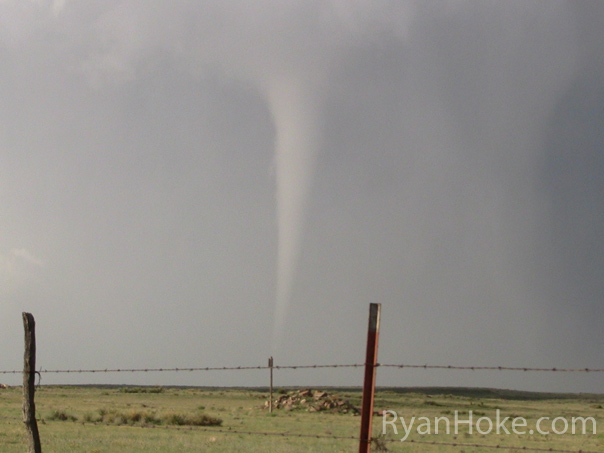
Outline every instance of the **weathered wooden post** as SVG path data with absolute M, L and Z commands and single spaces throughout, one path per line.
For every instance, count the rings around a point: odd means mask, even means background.
M 41 453 L 41 446 L 35 412 L 35 405 L 34 401 L 35 387 L 36 346 L 35 333 L 35 321 L 33 315 L 29 313 L 22 312 L 25 334 L 25 347 L 24 358 L 23 381 L 23 419 L 28 435 L 28 445 L 30 453 Z
M 361 428 L 359 449 L 359 453 L 369 453 L 371 450 L 372 424 L 376 370 L 378 345 L 381 304 L 370 303 L 369 321 L 365 367 L 364 383 L 362 399 Z
M 273 357 L 271 356 L 268 360 L 268 364 L 270 371 L 270 390 L 269 409 L 269 413 L 272 413 L 273 405 Z

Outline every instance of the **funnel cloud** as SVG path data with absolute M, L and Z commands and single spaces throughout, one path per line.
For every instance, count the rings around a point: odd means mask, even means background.
M 278 232 L 277 285 L 273 340 L 273 348 L 275 351 L 284 331 L 288 306 L 290 301 L 297 261 L 300 251 L 306 206 L 311 186 L 314 162 L 319 144 L 319 111 L 315 105 L 315 93 L 294 79 L 286 79 L 275 83 L 270 87 L 268 95 L 269 103 L 276 129 L 275 150 Z

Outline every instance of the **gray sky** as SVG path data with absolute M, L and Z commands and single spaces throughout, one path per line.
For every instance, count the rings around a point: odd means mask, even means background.
M 360 363 L 364 360 L 368 304 L 382 302 L 381 363 L 604 368 L 604 234 L 604 3 L 598 0 L 418 1 L 149 1 L 3 0 L 0 4 L 0 335 L 3 351 L 0 370 L 22 368 L 22 311 L 31 311 L 37 320 L 38 364 L 42 369 L 239 366 L 264 365 L 271 354 L 277 365 Z M 379 369 L 378 385 L 461 385 L 561 391 L 603 391 L 601 375 L 434 372 Z M 266 371 L 119 375 L 44 375 L 43 383 L 142 383 L 218 385 L 266 385 Z M 362 370 L 279 371 L 277 385 L 362 385 Z

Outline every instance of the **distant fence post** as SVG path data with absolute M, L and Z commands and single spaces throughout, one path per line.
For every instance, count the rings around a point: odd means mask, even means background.
M 28 444 L 30 453 L 41 453 L 41 446 L 35 412 L 35 405 L 34 401 L 35 387 L 36 346 L 35 333 L 35 321 L 33 315 L 29 313 L 22 312 L 25 334 L 25 347 L 24 358 L 23 381 L 23 419 L 28 435 Z
M 372 425 L 375 385 L 379 331 L 381 304 L 372 303 L 370 306 L 368 331 L 363 392 L 362 399 L 361 427 L 360 436 L 359 453 L 368 453 L 371 451 Z
M 269 408 L 269 413 L 272 413 L 273 407 L 273 357 L 271 356 L 268 360 L 268 364 L 270 371 L 270 389 Z

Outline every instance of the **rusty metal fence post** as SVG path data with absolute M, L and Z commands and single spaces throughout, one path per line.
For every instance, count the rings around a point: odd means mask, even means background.
M 364 383 L 362 399 L 361 427 L 360 436 L 359 453 L 368 453 L 371 451 L 372 429 L 372 422 L 374 398 L 379 332 L 381 304 L 372 303 L 370 306 L 367 345 L 365 365 Z

